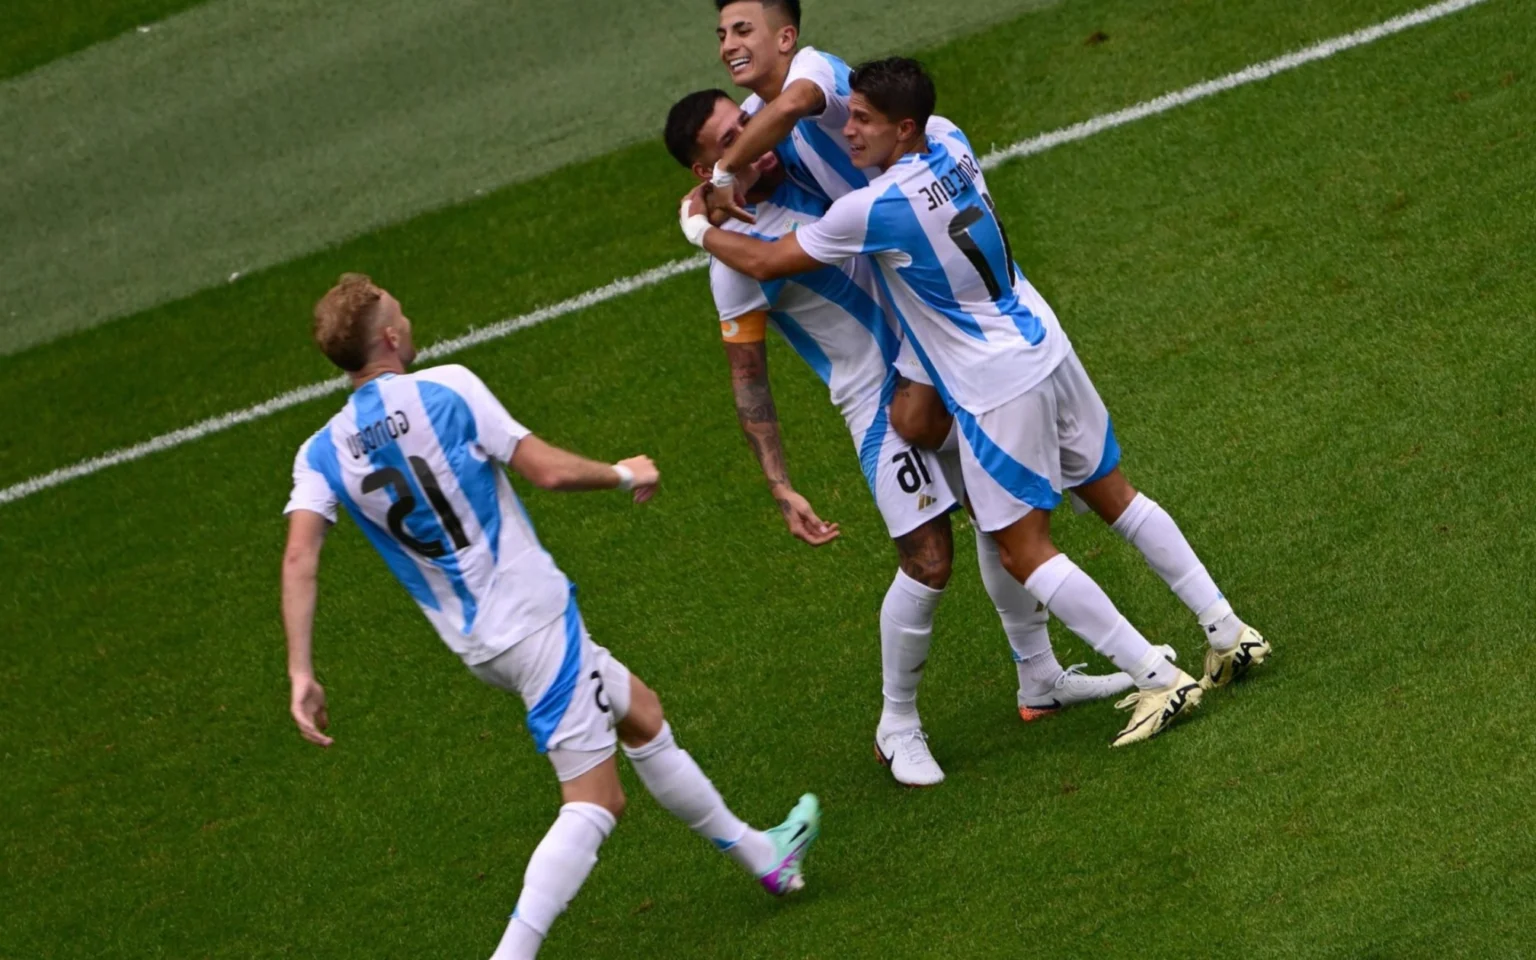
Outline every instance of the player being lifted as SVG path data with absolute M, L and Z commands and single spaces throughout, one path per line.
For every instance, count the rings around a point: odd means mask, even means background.
M 588 635 L 575 601 L 575 589 L 540 543 L 504 469 L 507 465 L 538 487 L 556 491 L 632 490 L 636 504 L 652 497 L 660 476 L 650 458 L 638 456 L 610 465 L 589 460 L 541 440 L 516 422 L 475 374 L 456 364 L 407 373 L 415 356 L 410 323 L 394 298 L 361 275 L 351 274 L 325 295 L 314 311 L 314 338 L 324 354 L 350 375 L 355 392 L 340 412 L 303 444 L 296 459 L 282 580 L 293 718 L 306 740 L 328 747 L 326 698 L 312 667 L 312 636 L 320 548 L 343 506 L 448 645 L 482 681 L 523 698 L 535 747 L 550 758 L 564 799 L 558 817 L 529 860 L 518 904 L 492 960 L 534 957 L 551 926 L 581 887 L 625 804 L 614 755 L 619 741 L 641 781 L 659 803 L 756 877 L 771 894 L 780 895 L 803 886 L 803 860 L 820 827 L 817 798 L 805 794 L 784 823 L 764 833 L 737 819 L 688 753 L 678 746 L 656 695 Z
M 772 325 L 823 381 L 852 434 L 863 473 L 898 551 L 899 568 L 882 604 L 880 620 L 884 706 L 876 735 L 876 751 L 900 783 L 917 786 L 939 783 L 944 774 L 930 752 L 915 703 L 930 645 L 935 609 L 951 574 L 953 546 L 949 512 L 957 502 L 937 453 L 910 447 L 891 429 L 887 414 L 901 334 L 879 302 L 873 263 L 860 256 L 839 267 L 824 267 L 785 281 L 760 284 L 716 260 L 711 266 L 711 289 L 718 307 L 739 420 L 792 534 L 816 547 L 839 536 L 837 525 L 823 522 L 789 480 L 768 374 L 765 329 Z M 1019 663 L 1021 715 L 1030 720 L 1075 703 L 1111 696 L 1132 686 L 1128 675 L 1084 676 L 1077 666 L 1064 671 L 1051 650 L 1045 610 L 1002 568 L 990 537 L 978 537 L 981 572 Z M 751 118 L 721 90 L 709 90 L 684 96 L 670 111 L 664 135 L 670 153 L 703 181 L 719 155 L 742 136 Z M 817 221 L 829 205 L 788 179 L 772 150 L 742 174 L 755 227 L 730 219 L 726 228 L 775 238 Z
M 1236 616 L 1168 513 L 1130 486 L 1119 469 L 1120 454 L 1109 415 L 1048 304 L 1016 270 L 975 153 L 958 127 L 931 119 L 936 95 L 931 81 L 916 61 L 893 58 L 863 65 L 851 75 L 849 119 L 844 129 L 854 163 L 876 173 L 869 185 L 844 196 L 817 222 L 771 242 L 710 226 L 700 189 L 683 202 L 684 235 L 734 268 L 763 282 L 812 271 L 862 255 L 873 257 L 885 292 L 913 350 L 959 426 L 963 478 L 979 527 L 996 538 L 1005 568 L 1043 605 L 1089 644 L 1129 673 L 1139 690 L 1120 703 L 1134 711 L 1128 725 L 1111 741 L 1115 747 L 1151 738 L 1200 700 L 1203 689 L 1224 685 L 1267 657 L 1271 646 Z M 1197 617 L 1209 641 L 1203 681 L 1196 682 L 1147 643 L 1093 580 L 1056 549 L 1050 537 L 1049 514 L 1070 488 L 1134 546 Z
M 869 175 L 852 162 L 842 126 L 846 123 L 849 68 L 843 60 L 809 46 L 799 47 L 801 8 L 800 0 L 715 0 L 719 18 L 716 32 L 720 58 L 736 86 L 752 91 L 741 106 L 755 121 L 711 166 L 710 180 L 714 188 L 705 198 L 712 208 L 749 222 L 752 216 L 740 205 L 744 195 L 736 179 L 760 157 L 776 147 L 787 174 L 802 187 L 830 202 L 869 183 Z

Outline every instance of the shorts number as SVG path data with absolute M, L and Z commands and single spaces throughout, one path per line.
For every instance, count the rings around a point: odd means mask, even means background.
M 393 536 L 400 542 L 420 555 L 429 559 L 440 558 L 448 552 L 441 541 L 421 541 L 410 535 L 405 528 L 405 521 L 415 510 L 417 502 L 409 484 L 402 472 L 394 467 L 384 467 L 365 477 L 361 485 L 362 494 L 367 494 L 388 488 L 394 501 L 387 515 L 387 524 Z M 442 526 L 452 540 L 455 551 L 469 547 L 469 541 L 460 521 L 425 460 L 421 457 L 411 456 L 408 461 Z
M 1011 248 L 1005 229 L 996 214 L 996 209 L 991 197 L 983 192 L 982 197 L 996 225 L 1003 244 L 1007 265 L 1009 284 L 1006 292 L 976 240 L 970 233 L 970 229 L 985 218 L 981 208 L 974 206 L 961 209 L 951 221 L 948 228 L 949 235 L 980 275 L 992 300 L 1001 300 L 1005 293 L 1011 292 L 1016 279 Z
M 893 457 L 890 462 L 900 464 L 897 475 L 897 480 L 903 492 L 910 494 L 918 491 L 922 486 L 933 483 L 921 453 L 909 449 Z
M 594 698 L 595 704 L 600 711 L 606 713 L 611 712 L 611 703 L 605 694 L 604 682 L 600 671 L 593 671 L 589 678 L 596 683 L 596 690 L 594 694 Z

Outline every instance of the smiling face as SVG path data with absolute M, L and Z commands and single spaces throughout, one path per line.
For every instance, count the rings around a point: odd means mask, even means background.
M 701 181 L 710 179 L 714 166 L 741 134 L 751 119 L 750 115 L 729 99 L 722 97 L 716 101 L 714 112 L 700 129 L 692 171 Z M 782 178 L 782 169 L 775 154 L 770 150 L 737 176 L 737 181 L 745 191 L 754 192 L 754 188 L 772 189 Z
M 798 37 L 798 30 L 779 8 L 764 5 L 760 0 L 740 0 L 721 9 L 717 30 L 720 58 L 737 86 L 753 90 L 768 99 L 778 94 L 779 90 L 763 91 L 758 88 L 777 80 L 780 85 L 793 57 Z
M 854 165 L 862 169 L 873 168 L 886 169 L 904 153 L 917 131 L 915 121 L 908 119 L 894 122 L 873 106 L 859 92 L 853 92 L 849 102 L 849 118 L 842 131 L 850 146 L 850 155 Z

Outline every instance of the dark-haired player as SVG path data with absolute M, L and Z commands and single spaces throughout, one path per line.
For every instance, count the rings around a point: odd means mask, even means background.
M 928 747 L 915 700 L 930 648 L 935 611 L 951 575 L 953 544 L 949 512 L 958 502 L 950 481 L 958 475 L 936 452 L 911 447 L 890 428 L 887 408 L 896 378 L 893 365 L 901 343 L 897 324 L 879 299 L 874 265 L 860 258 L 763 285 L 716 260 L 711 266 L 711 285 L 730 367 L 738 417 L 791 533 L 816 547 L 838 536 L 837 526 L 823 522 L 789 480 L 769 378 L 766 333 L 770 326 L 819 375 L 850 430 L 866 481 L 897 549 L 899 566 L 882 604 L 880 619 L 883 707 L 875 738 L 876 751 L 898 782 L 911 786 L 935 785 L 945 777 Z M 1124 673 L 1093 677 L 1080 672 L 1081 664 L 1064 670 L 1051 649 L 1045 611 L 1002 567 L 991 537 L 977 535 L 980 572 L 1012 646 L 1019 679 L 1018 708 L 1023 719 L 1033 720 L 1074 704 L 1115 695 L 1132 685 Z M 709 90 L 684 96 L 670 111 L 664 135 L 670 153 L 703 181 L 716 159 L 756 122 L 721 90 Z M 743 174 L 742 181 L 755 226 L 728 219 L 726 228 L 773 239 L 817 222 L 829 205 L 788 178 L 771 150 Z
M 871 256 L 909 344 L 957 422 L 964 484 L 979 527 L 995 537 L 1006 570 L 1042 605 L 1130 676 L 1139 690 L 1120 704 L 1134 711 L 1127 726 L 1111 741 L 1115 747 L 1151 738 L 1200 701 L 1204 689 L 1224 684 L 1269 656 L 1270 644 L 1238 618 L 1167 512 L 1130 486 L 1119 469 L 1120 453 L 1108 414 L 1052 310 L 1017 270 L 974 151 L 961 130 L 932 116 L 936 97 L 932 82 L 915 60 L 892 58 L 862 65 L 850 78 L 849 118 L 844 131 L 854 163 L 876 174 L 868 185 L 838 199 L 819 222 L 771 242 L 710 226 L 700 189 L 684 203 L 684 235 L 731 267 L 764 282 L 860 257 Z M 1128 622 L 1098 585 L 1052 544 L 1049 514 L 1070 488 L 1136 547 L 1196 616 L 1209 641 L 1204 680 L 1197 681 L 1175 666 Z

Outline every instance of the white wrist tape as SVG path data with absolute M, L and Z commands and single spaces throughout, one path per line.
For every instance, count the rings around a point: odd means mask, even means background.
M 718 162 L 713 169 L 711 180 L 712 186 L 717 189 L 734 189 L 736 182 L 736 176 L 723 168 L 722 162 Z
M 635 475 L 631 469 L 621 464 L 614 464 L 612 468 L 619 477 L 618 489 L 626 491 L 633 489 L 635 482 Z
M 707 216 L 700 214 L 689 214 L 690 203 L 685 198 L 680 211 L 680 226 L 685 237 L 694 246 L 702 248 L 704 236 L 711 226 Z

